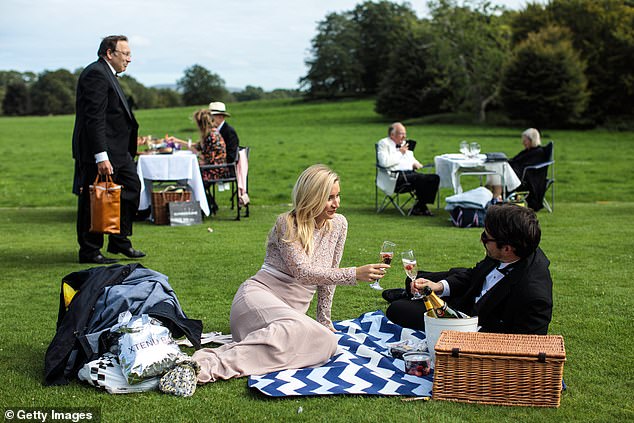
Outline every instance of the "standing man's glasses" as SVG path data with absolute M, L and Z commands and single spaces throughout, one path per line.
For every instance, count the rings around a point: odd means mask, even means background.
M 127 53 L 119 50 L 114 50 L 112 51 L 117 52 L 126 57 L 131 58 L 132 56 L 130 52 Z

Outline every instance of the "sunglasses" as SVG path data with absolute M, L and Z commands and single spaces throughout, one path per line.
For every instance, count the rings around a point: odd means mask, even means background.
M 483 244 L 485 244 L 489 242 L 493 242 L 497 240 L 493 238 L 489 238 L 489 237 L 486 233 L 486 231 L 483 231 L 481 235 L 481 240 Z

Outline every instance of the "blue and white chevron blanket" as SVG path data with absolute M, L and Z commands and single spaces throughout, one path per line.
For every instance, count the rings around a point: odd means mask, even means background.
M 338 349 L 336 354 L 326 363 L 318 367 L 278 371 L 263 375 L 249 377 L 248 386 L 257 389 L 266 395 L 275 397 L 349 394 L 423 396 L 431 396 L 433 373 L 422 378 L 404 373 L 404 360 L 391 358 L 387 344 L 407 340 L 419 341 L 426 338 L 424 332 L 403 328 L 389 321 L 381 310 L 363 314 L 359 318 L 334 322 L 338 338 Z

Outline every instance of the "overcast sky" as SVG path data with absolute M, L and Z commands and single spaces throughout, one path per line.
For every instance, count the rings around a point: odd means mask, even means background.
M 186 68 L 198 64 L 219 75 L 229 88 L 243 88 L 247 85 L 259 86 L 267 90 L 298 87 L 298 79 L 307 73 L 305 63 L 317 25 L 328 13 L 350 11 L 363 0 L 226 0 L 221 2 L 208 0 L 111 0 L 106 2 L 94 0 L 0 0 L 0 70 L 32 71 L 37 72 L 62 68 L 72 71 L 95 60 L 98 46 L 104 35 L 123 34 L 129 37 L 133 60 L 126 73 L 146 85 L 173 84 L 182 77 Z M 426 0 L 413 0 L 409 2 L 419 17 L 427 16 Z M 515 10 L 523 8 L 528 1 L 522 0 L 491 1 Z

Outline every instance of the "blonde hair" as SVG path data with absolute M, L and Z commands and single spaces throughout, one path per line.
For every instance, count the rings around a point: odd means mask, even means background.
M 534 148 L 541 145 L 541 141 L 539 132 L 537 129 L 533 128 L 528 128 L 530 129 L 526 129 L 522 134 L 522 137 L 527 137 L 530 141 L 531 148 Z
M 213 117 L 211 113 L 208 109 L 200 109 L 194 113 L 193 117 L 200 131 L 201 139 L 203 139 L 212 132 L 213 128 Z
M 340 180 L 338 175 L 325 165 L 316 164 L 303 171 L 296 182 L 292 192 L 293 209 L 283 215 L 286 221 L 286 229 L 282 239 L 284 242 L 291 243 L 299 241 L 306 253 L 311 256 L 313 249 L 313 237 L 317 217 L 322 213 L 330 195 L 333 185 Z M 324 230 L 330 230 L 332 222 L 326 220 Z

